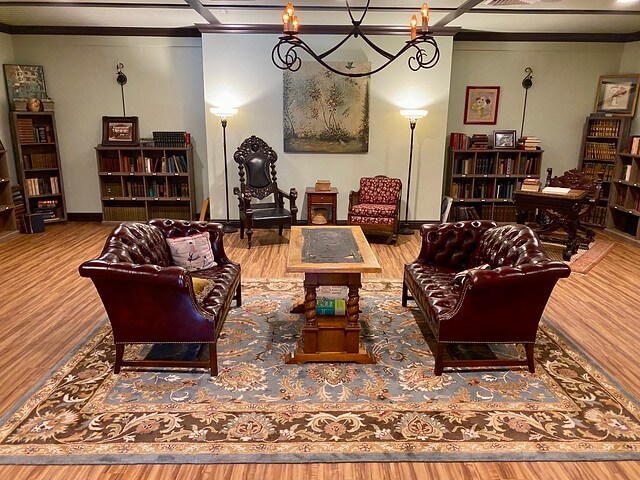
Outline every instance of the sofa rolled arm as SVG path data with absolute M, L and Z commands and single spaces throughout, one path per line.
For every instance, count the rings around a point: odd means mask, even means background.
M 508 286 L 515 287 L 527 287 L 532 285 L 532 282 L 554 282 L 561 278 L 569 277 L 571 271 L 570 267 L 562 262 L 556 261 L 549 261 L 515 266 L 504 266 L 493 269 L 473 269 L 466 272 L 463 283 L 469 283 L 469 289 L 475 291 L 487 289 L 492 289 L 497 291 Z
M 498 226 L 495 222 L 488 220 L 477 220 L 464 222 L 437 224 L 423 224 L 420 228 L 420 234 L 422 238 L 421 249 L 415 263 L 429 264 L 443 266 L 451 266 L 458 267 L 466 264 L 479 242 L 482 235 L 486 230 Z
M 123 262 L 115 263 L 97 259 L 87 261 L 81 264 L 79 268 L 80 275 L 88 278 L 102 280 L 107 279 L 115 282 L 132 281 L 157 286 L 161 286 L 181 288 L 188 290 L 188 285 L 190 282 L 190 276 L 185 268 L 177 266 L 160 267 L 160 266 L 148 264 L 135 264 Z

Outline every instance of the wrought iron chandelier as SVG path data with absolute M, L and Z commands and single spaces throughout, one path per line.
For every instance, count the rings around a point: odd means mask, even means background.
M 301 65 L 301 59 L 297 50 L 304 51 L 327 69 L 336 74 L 347 77 L 362 77 L 371 75 L 382 70 L 412 47 L 416 52 L 408 60 L 408 66 L 413 71 L 431 68 L 436 65 L 440 57 L 440 51 L 435 40 L 429 33 L 429 9 L 426 3 L 423 3 L 420 13 L 422 21 L 420 32 L 418 32 L 418 21 L 416 15 L 412 16 L 410 23 L 410 38 L 398 52 L 394 54 L 390 53 L 378 46 L 363 33 L 361 26 L 369 8 L 370 0 L 368 0 L 360 18 L 355 20 L 348 0 L 344 0 L 353 26 L 349 32 L 338 44 L 322 53 L 318 54 L 303 40 L 299 36 L 300 23 L 293 6 L 289 1 L 282 14 L 283 34 L 272 51 L 272 60 L 275 66 L 283 70 L 298 71 Z M 325 61 L 326 57 L 340 48 L 351 37 L 355 38 L 359 37 L 376 52 L 387 60 L 383 64 L 371 71 L 354 73 L 337 70 Z

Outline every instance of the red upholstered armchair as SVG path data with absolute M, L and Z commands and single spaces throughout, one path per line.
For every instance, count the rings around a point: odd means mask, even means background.
M 422 245 L 418 258 L 405 266 L 402 303 L 405 307 L 409 299 L 414 300 L 424 314 L 437 342 L 435 358 L 435 374 L 440 376 L 445 366 L 527 365 L 530 371 L 534 372 L 533 348 L 540 319 L 549 297 L 558 279 L 569 276 L 571 270 L 565 263 L 549 259 L 532 229 L 523 225 L 508 225 L 499 227 L 493 221 L 482 220 L 439 224 L 426 224 L 421 227 Z M 521 343 L 525 345 L 526 359 L 505 359 L 449 360 L 444 357 L 445 345 L 463 343 Z
M 388 243 L 394 243 L 397 239 L 399 225 L 400 199 L 402 184 L 399 179 L 385 176 L 378 176 L 374 177 L 364 177 L 360 179 L 360 187 L 358 191 L 351 191 L 349 198 L 348 225 L 360 225 L 364 233 L 386 233 L 390 235 Z

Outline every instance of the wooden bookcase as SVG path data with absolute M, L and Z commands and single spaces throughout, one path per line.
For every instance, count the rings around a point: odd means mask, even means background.
M 63 181 L 54 112 L 15 112 L 11 113 L 12 134 L 17 172 L 23 189 L 26 213 L 32 214 L 37 213 L 43 215 L 45 223 L 66 221 L 67 217 Z
M 12 192 L 6 152 L 0 141 L 0 242 L 7 240 L 12 236 L 18 233 L 15 212 L 15 207 L 13 203 Z
M 611 193 L 609 199 L 609 214 L 607 220 L 607 228 L 626 234 L 635 239 L 640 239 L 640 154 L 618 153 L 614 169 Z
M 579 170 L 592 174 L 595 181 L 598 177 L 599 172 L 603 174 L 602 194 L 600 202 L 592 211 L 587 219 L 581 222 L 591 226 L 604 227 L 607 221 L 607 207 L 612 191 L 611 186 L 615 173 L 615 166 L 617 155 L 626 145 L 630 127 L 630 117 L 599 116 L 591 115 L 586 120 L 579 162 Z
M 444 192 L 453 199 L 449 221 L 455 221 L 475 218 L 490 219 L 500 222 L 516 222 L 516 213 L 513 198 L 513 191 L 520 189 L 525 178 L 540 178 L 543 150 L 497 149 L 456 149 L 450 148 L 448 161 L 446 166 Z
M 195 218 L 195 198 L 192 151 L 192 146 L 185 147 L 129 146 L 108 146 L 98 145 L 96 148 L 103 221 L 127 221 L 148 220 L 154 218 L 166 218 L 190 220 Z

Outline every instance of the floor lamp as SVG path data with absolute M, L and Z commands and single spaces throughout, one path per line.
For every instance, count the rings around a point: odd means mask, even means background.
M 411 174 L 414 136 L 414 132 L 417 120 L 427 115 L 429 111 L 425 110 L 401 110 L 400 113 L 403 117 L 410 120 L 411 135 L 410 148 L 410 152 L 408 168 L 407 183 L 407 191 L 405 215 L 404 223 L 398 232 L 403 235 L 411 235 L 415 232 L 409 228 L 408 221 L 409 199 Z
M 230 225 L 229 203 L 228 192 L 229 188 L 228 183 L 227 148 L 226 143 L 226 132 L 227 120 L 239 111 L 235 108 L 222 108 L 214 107 L 209 110 L 221 119 L 221 123 L 223 131 L 223 141 L 224 163 L 225 187 L 226 213 L 226 223 L 223 228 L 224 233 L 233 233 L 238 230 Z

